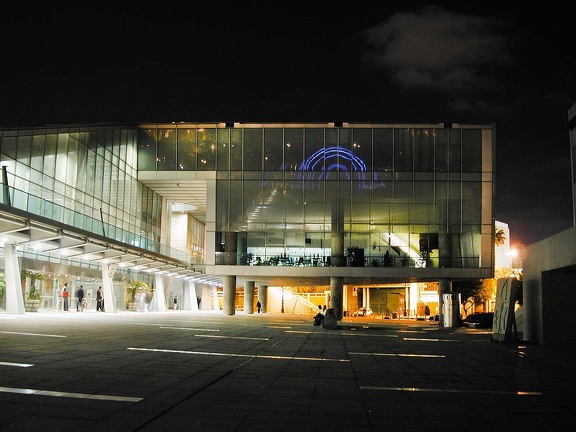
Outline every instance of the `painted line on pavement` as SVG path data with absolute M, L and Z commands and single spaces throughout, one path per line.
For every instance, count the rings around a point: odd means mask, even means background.
M 431 358 L 444 358 L 447 356 L 443 355 L 423 354 L 408 354 L 386 353 L 370 353 L 354 352 L 350 352 L 349 355 L 358 355 L 381 356 L 404 357 L 408 357 Z
M 540 396 L 544 393 L 539 392 L 521 391 L 484 390 L 444 389 L 419 388 L 413 387 L 387 387 L 365 386 L 358 387 L 362 390 L 394 391 L 417 392 L 446 393 L 457 393 L 480 394 L 492 394 L 507 395 L 530 396 Z
M 18 363 L 4 362 L 0 362 L 0 365 L 6 366 L 23 367 L 30 367 L 35 366 L 32 364 Z
M 196 331 L 201 331 L 214 332 L 218 332 L 221 330 L 216 329 L 212 329 L 196 328 L 176 327 L 159 327 L 162 329 L 172 329 L 177 330 Z
M 12 334 L 28 336 L 39 336 L 48 337 L 65 338 L 69 336 L 61 335 L 42 334 L 32 333 L 18 332 L 4 331 L 0 331 L 0 333 L 7 334 Z
M 138 402 L 144 399 L 143 398 L 135 397 L 130 397 L 109 395 L 89 394 L 80 393 L 62 392 L 20 388 L 0 387 L 0 392 L 5 393 L 9 393 L 30 395 L 34 395 L 54 397 L 74 398 L 81 399 L 101 400 L 125 402 Z
M 170 353 L 181 354 L 204 355 L 234 357 L 241 357 L 259 359 L 267 359 L 290 360 L 317 361 L 351 362 L 349 359 L 333 359 L 329 358 L 307 357 L 280 356 L 262 355 L 239 354 L 219 353 L 213 352 L 191 351 L 181 350 L 159 349 L 143 348 L 129 347 L 128 350 Z

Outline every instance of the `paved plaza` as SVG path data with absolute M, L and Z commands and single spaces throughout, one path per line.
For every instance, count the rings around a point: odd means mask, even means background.
M 520 431 L 564 429 L 576 421 L 574 344 L 552 346 L 492 341 L 491 331 L 471 328 L 442 328 L 437 322 L 423 321 L 344 318 L 334 330 L 313 325 L 312 315 L 238 313 L 232 316 L 207 311 L 129 312 L 104 313 L 44 311 L 19 315 L 0 313 L 0 431 L 123 431 L 297 432 L 312 431 Z

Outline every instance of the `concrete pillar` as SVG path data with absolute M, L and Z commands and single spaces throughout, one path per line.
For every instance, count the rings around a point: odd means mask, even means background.
M 333 309 L 337 320 L 341 320 L 343 316 L 343 277 L 330 277 L 331 298 L 331 302 L 329 308 Z
M 331 236 L 331 266 L 338 267 L 346 267 L 346 258 L 344 252 L 344 233 L 340 232 L 333 232 Z
M 268 290 L 268 286 L 264 285 L 258 287 L 258 300 L 260 301 L 261 305 L 261 312 L 264 313 L 267 311 Z
M 22 285 L 20 275 L 20 269 L 14 244 L 9 243 L 4 243 L 4 265 L 5 273 L 6 307 L 7 314 L 24 314 L 25 311 Z
M 255 281 L 246 281 L 244 285 L 244 312 L 250 314 L 254 314 L 254 295 Z
M 235 313 L 236 284 L 236 276 L 232 276 L 228 275 L 223 277 L 223 312 L 227 315 L 234 315 Z

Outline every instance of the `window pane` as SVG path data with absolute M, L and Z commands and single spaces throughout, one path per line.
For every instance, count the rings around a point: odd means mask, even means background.
M 176 171 L 176 141 L 177 135 L 175 129 L 161 129 L 158 137 L 159 137 L 157 145 L 157 171 Z
M 212 128 L 201 128 L 197 130 L 198 156 L 198 170 L 214 171 L 216 168 L 215 164 L 216 160 L 217 145 L 216 138 L 216 129 Z
M 243 168 L 245 172 L 251 170 L 258 171 L 262 171 L 263 139 L 263 130 L 259 128 L 257 129 L 245 129 L 244 132 L 244 156 L 243 154 L 244 164 Z
M 197 169 L 197 163 L 196 158 L 197 154 L 196 137 L 196 130 L 193 128 L 188 128 L 184 129 L 178 129 L 178 148 L 177 152 L 178 162 L 178 170 L 190 171 Z

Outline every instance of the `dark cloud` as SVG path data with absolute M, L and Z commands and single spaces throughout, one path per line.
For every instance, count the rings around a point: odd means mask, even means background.
M 491 76 L 486 75 L 486 70 L 492 70 L 496 67 L 510 67 L 513 62 L 511 51 L 513 47 L 505 35 L 509 25 L 506 21 L 483 17 L 451 12 L 439 7 L 425 7 L 419 11 L 394 14 L 381 24 L 366 30 L 366 38 L 370 49 L 364 56 L 364 60 L 387 70 L 393 80 L 405 87 L 424 87 L 445 91 L 485 88 L 493 88 L 496 83 Z

